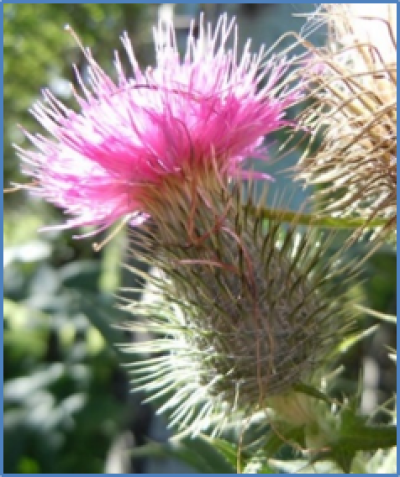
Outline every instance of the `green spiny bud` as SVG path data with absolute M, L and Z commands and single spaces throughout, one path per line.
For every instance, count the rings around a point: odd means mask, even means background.
M 155 399 L 162 395 L 172 394 L 161 410 L 172 409 L 172 422 L 182 427 L 192 424 L 196 430 L 209 425 L 214 415 L 226 415 L 234 411 L 249 412 L 266 408 L 270 399 L 289 394 L 296 384 L 310 380 L 321 371 L 321 366 L 340 339 L 347 322 L 344 294 L 335 279 L 340 267 L 336 256 L 327 260 L 326 253 L 332 236 L 320 241 L 324 233 L 313 229 L 305 231 L 295 224 L 285 224 L 276 218 L 264 221 L 241 205 L 241 195 L 226 191 L 209 193 L 203 191 L 195 197 L 195 209 L 192 201 L 175 201 L 181 205 L 169 213 L 169 221 L 155 221 L 153 228 L 148 227 L 143 257 L 162 272 L 159 278 L 153 278 L 155 291 L 150 300 L 134 306 L 134 313 L 145 318 L 132 326 L 156 333 L 149 341 L 131 345 L 132 352 L 150 354 L 132 365 L 135 386 L 145 390 Z

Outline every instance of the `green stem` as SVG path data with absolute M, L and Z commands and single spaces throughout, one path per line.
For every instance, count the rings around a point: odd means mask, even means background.
M 313 214 L 308 214 L 286 210 L 278 209 L 271 209 L 262 207 L 258 207 L 251 204 L 247 204 L 243 207 L 246 209 L 252 214 L 263 219 L 277 219 L 283 222 L 295 222 L 299 224 L 311 226 L 316 226 L 328 228 L 343 229 L 356 229 L 358 228 L 371 229 L 384 226 L 388 223 L 385 219 L 375 219 L 368 221 L 361 218 L 341 218 L 326 216 L 320 216 Z

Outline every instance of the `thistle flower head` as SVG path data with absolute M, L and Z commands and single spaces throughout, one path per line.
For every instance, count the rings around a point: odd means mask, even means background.
M 201 21 L 198 39 L 194 37 L 193 28 L 189 35 L 185 55 L 179 56 L 172 24 L 160 23 L 154 32 L 156 63 L 154 68 L 143 69 L 138 65 L 128 35 L 123 35 L 122 40 L 133 73 L 126 73 L 117 54 L 115 64 L 117 80 L 113 81 L 94 60 L 88 50 L 84 50 L 88 65 L 87 81 L 76 71 L 81 93 L 74 93 L 80 110 L 74 111 L 63 105 L 47 90 L 43 93 L 44 101 L 33 106 L 32 113 L 53 138 L 25 133 L 37 151 L 19 150 L 24 163 L 24 172 L 35 179 L 34 192 L 63 209 L 73 217 L 66 223 L 66 227 L 85 225 L 107 226 L 122 217 L 140 221 L 154 212 L 153 207 L 173 184 L 185 184 L 195 177 L 198 182 L 212 168 L 224 178 L 245 176 L 241 166 L 248 157 L 265 159 L 266 153 L 261 147 L 263 136 L 285 125 L 285 110 L 299 98 L 299 91 L 283 87 L 281 80 L 289 62 L 273 57 L 266 61 L 263 49 L 255 56 L 249 52 L 249 42 L 239 58 L 235 22 L 222 15 L 214 32 Z M 230 50 L 227 45 L 232 40 L 233 45 Z
M 329 24 L 330 34 L 326 48 L 316 48 L 311 45 L 312 63 L 300 70 L 301 77 L 308 80 L 310 95 L 315 101 L 303 114 L 303 122 L 311 133 L 314 152 L 306 151 L 298 167 L 298 178 L 322 186 L 318 193 L 326 212 L 348 217 L 357 216 L 369 221 L 379 218 L 385 225 L 384 230 L 394 229 L 396 224 L 397 160 L 397 129 L 396 68 L 397 64 L 396 5 L 383 4 L 365 5 L 353 5 L 333 4 L 323 6 L 316 16 Z

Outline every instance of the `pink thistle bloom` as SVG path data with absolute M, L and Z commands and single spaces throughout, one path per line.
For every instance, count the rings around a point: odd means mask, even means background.
M 261 148 L 264 136 L 290 123 L 285 118 L 285 110 L 299 100 L 299 87 L 289 88 L 280 83 L 288 68 L 288 59 L 273 57 L 266 61 L 263 49 L 256 55 L 249 53 L 250 41 L 246 45 L 239 60 L 237 49 L 237 35 L 234 19 L 229 24 L 226 16 L 222 16 L 213 32 L 201 23 L 198 40 L 190 31 L 185 55 L 181 58 L 177 49 L 173 26 L 160 23 L 154 32 L 157 61 L 154 68 L 140 69 L 127 34 L 121 37 L 133 71 L 133 76 L 126 76 L 117 54 L 115 62 L 117 81 L 113 81 L 92 58 L 89 50 L 84 51 L 89 64 L 87 82 L 75 71 L 82 93 L 74 92 L 79 108 L 78 113 L 66 107 L 47 90 L 43 92 L 43 101 L 34 105 L 31 112 L 53 138 L 25 133 L 37 151 L 18 149 L 25 166 L 23 172 L 35 179 L 33 192 L 65 210 L 71 217 L 61 228 L 89 225 L 106 228 L 121 217 L 137 224 L 151 213 L 151 190 L 160 190 L 165 182 L 173 179 L 181 183 L 189 177 L 199 177 L 216 165 L 219 176 L 224 178 L 269 177 L 260 173 L 251 174 L 241 168 L 248 157 L 266 159 L 266 151 Z M 229 39 L 233 39 L 233 49 L 225 48 Z

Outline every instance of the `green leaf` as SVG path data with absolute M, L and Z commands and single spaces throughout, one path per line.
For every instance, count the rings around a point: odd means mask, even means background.
M 396 426 L 392 425 L 388 426 L 366 426 L 366 425 L 345 433 L 340 436 L 340 443 L 349 448 L 352 448 L 356 451 L 361 450 L 368 451 L 389 448 L 396 446 L 397 440 L 397 431 Z
M 219 473 L 236 473 L 236 466 L 232 466 L 222 453 L 214 447 L 212 439 L 206 436 L 200 435 L 194 439 L 190 438 L 184 438 L 184 445 L 189 449 L 196 453 L 200 453 L 200 454 L 207 462 L 210 466 L 212 472 Z
M 340 413 L 341 424 L 334 442 L 329 445 L 329 450 L 318 453 L 312 461 L 315 462 L 323 460 L 333 460 L 342 468 L 345 473 L 350 473 L 352 462 L 357 452 L 362 451 L 375 451 L 379 449 L 386 449 L 396 446 L 397 432 L 396 426 L 392 425 L 384 426 L 374 426 L 366 424 L 368 417 L 357 415 L 355 405 L 351 404 Z
M 332 460 L 338 464 L 342 468 L 345 473 L 350 473 L 351 469 L 352 462 L 356 454 L 356 452 L 354 449 L 347 447 L 342 444 L 338 444 L 332 451 Z
M 210 438 L 210 443 L 223 455 L 226 460 L 232 467 L 236 468 L 237 462 L 237 453 L 238 451 L 237 446 L 230 442 L 223 439 L 215 438 Z

